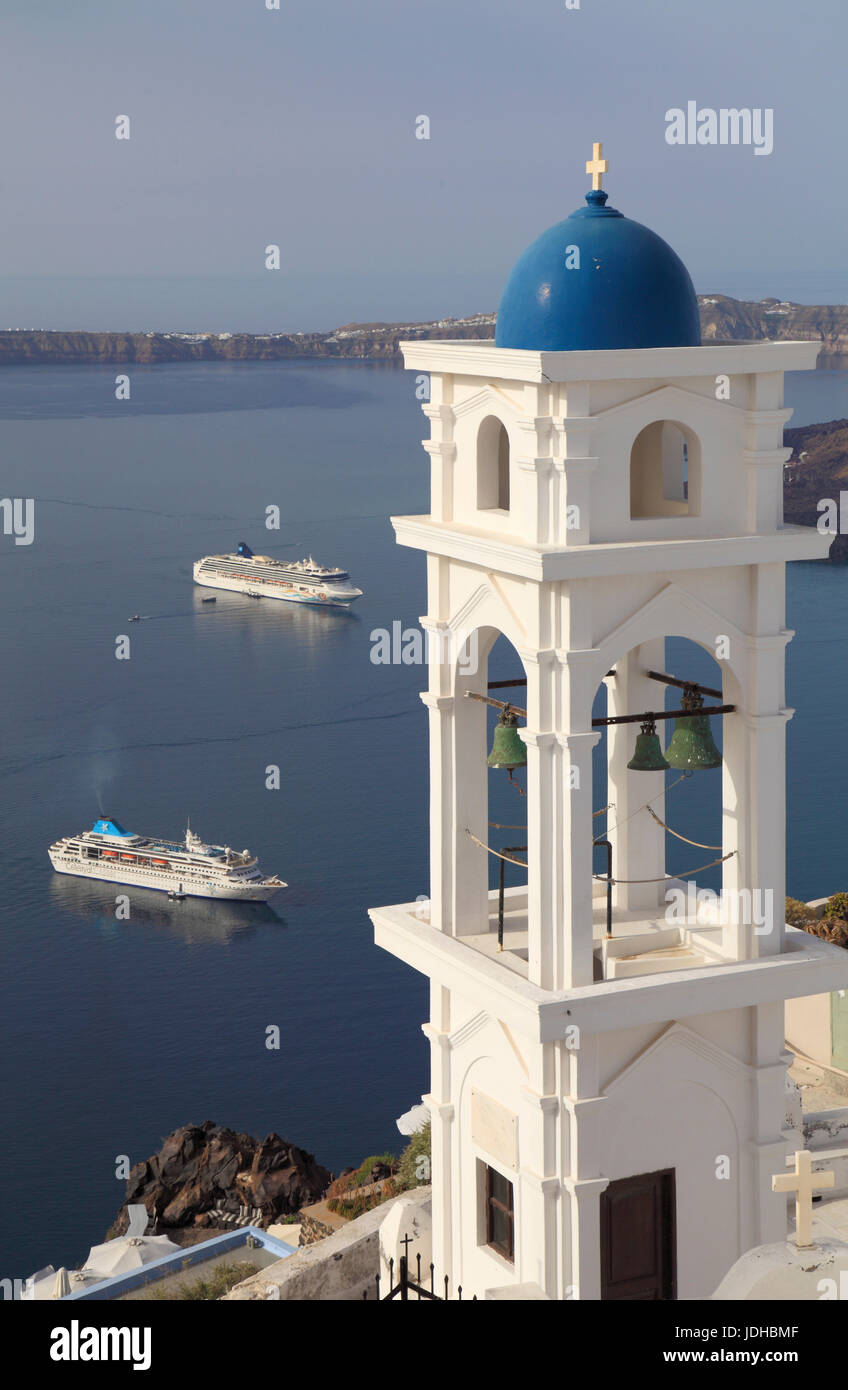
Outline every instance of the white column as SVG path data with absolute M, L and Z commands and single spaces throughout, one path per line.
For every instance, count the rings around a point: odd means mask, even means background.
M 592 705 L 595 692 L 598 652 L 591 646 L 591 587 L 577 580 L 569 585 L 561 624 L 565 647 L 557 652 L 561 674 L 556 728 L 563 756 L 561 804 L 563 809 L 563 925 L 564 953 L 561 978 L 557 979 L 556 988 L 567 989 L 593 983 L 593 844 L 596 823 L 593 818 L 592 750 L 601 737 L 600 730 L 591 727 Z
M 479 670 L 472 676 L 457 674 L 453 726 L 453 806 L 449 833 L 453 848 L 451 929 L 452 935 L 477 934 L 486 930 L 488 921 L 488 854 L 468 836 L 468 829 L 486 846 L 489 842 L 488 819 L 488 778 L 486 738 L 487 725 L 485 704 L 465 697 L 466 689 L 486 693 L 488 662 L 481 661 Z
M 453 898 L 453 842 L 452 827 L 453 797 L 454 697 L 422 692 L 421 698 L 429 712 L 429 750 L 430 800 L 429 815 L 430 837 L 430 924 L 438 929 L 451 931 Z
M 527 749 L 527 784 L 528 944 L 529 960 L 528 979 L 546 990 L 554 987 L 555 940 L 560 919 L 558 887 L 558 854 L 556 827 L 559 821 L 556 812 L 556 736 L 553 732 L 539 733 L 525 727 L 519 734 Z
M 784 1130 L 785 1114 L 785 1075 L 792 1058 L 784 1049 L 784 1002 L 771 1003 L 752 1008 L 753 1117 L 750 1165 L 751 1169 L 749 1194 L 742 1187 L 743 1217 L 747 1214 L 747 1228 L 741 1232 L 740 1253 L 755 1245 L 778 1241 L 785 1238 L 787 1229 L 785 1198 L 771 1191 L 771 1176 L 783 1171 L 791 1136 Z
M 423 1031 L 431 1046 L 431 1092 L 423 1097 L 431 1117 L 431 1154 L 433 1261 L 437 1278 L 443 1279 L 446 1273 L 452 1280 L 454 1246 L 453 1215 L 455 1207 L 453 1194 L 455 1109 L 451 1101 L 452 1070 L 450 1040 L 451 995 L 435 980 L 430 981 L 430 1023 L 423 1025 Z
M 431 515 L 438 520 L 449 523 L 453 518 L 454 506 L 454 471 L 456 459 L 456 446 L 454 440 L 455 415 L 452 404 L 453 398 L 453 378 L 451 374 L 432 373 L 430 377 L 431 398 L 429 403 L 422 404 L 422 411 L 431 423 L 431 438 L 421 443 L 431 459 Z
M 572 1291 L 572 1296 L 583 1301 L 597 1301 L 601 1299 L 600 1230 L 600 1196 L 609 1184 L 609 1180 L 603 1177 L 569 1182 L 565 1185 L 570 1205 L 571 1261 L 568 1287 Z
M 558 496 L 560 503 L 555 540 L 563 546 L 585 545 L 591 543 L 591 505 L 593 476 L 600 463 L 594 445 L 596 422 L 589 414 L 590 404 L 590 389 L 588 383 L 569 383 L 567 393 L 567 414 L 560 420 L 558 429 L 561 457 L 556 464 L 563 480 Z
M 521 537 L 527 544 L 541 545 L 551 543 L 552 513 L 552 492 L 553 460 L 549 457 L 522 457 L 515 461 L 515 467 L 520 480 L 520 489 L 523 502 L 521 509 Z
M 740 959 L 780 953 L 783 944 L 785 883 L 785 726 L 793 712 L 783 706 L 785 646 L 792 634 L 783 629 L 746 638 L 743 679 L 725 682 L 738 709 L 724 720 L 723 852 L 737 851 L 723 866 L 723 889 L 742 921 L 739 926 L 728 928 L 736 937 L 735 955 Z M 765 907 L 770 915 L 767 931 L 757 930 L 746 904 Z
M 613 876 L 617 881 L 613 894 L 614 907 L 624 910 L 642 909 L 647 913 L 655 913 L 664 904 L 664 882 L 636 882 L 632 880 L 662 880 L 665 873 L 665 833 L 644 807 L 648 801 L 661 820 L 665 820 L 665 772 L 648 773 L 628 769 L 640 728 L 639 724 L 608 725 L 608 800 L 610 807 L 606 821 L 613 847 Z M 615 676 L 607 679 L 609 716 L 664 709 L 666 687 L 645 675 L 648 670 L 664 671 L 664 640 L 656 639 L 634 649 L 615 662 Z M 656 724 L 661 747 L 667 743 L 668 736 L 661 721 Z
M 603 1155 L 599 1139 L 599 1122 L 606 1098 L 598 1095 L 598 1050 L 596 1038 L 583 1036 L 578 1048 L 568 1049 L 563 1045 L 563 1150 L 562 1163 L 564 1239 L 568 1242 L 564 1274 L 565 1296 L 582 1300 L 599 1300 L 601 1294 L 600 1198 L 610 1179 L 602 1175 Z
M 557 678 L 556 655 L 550 650 L 529 649 L 519 652 L 527 675 L 527 727 L 519 731 L 527 750 L 527 782 L 528 946 L 529 960 L 528 979 L 547 989 L 554 988 L 557 942 L 561 933 L 561 848 L 563 829 L 559 807 L 559 764 L 556 737 L 552 730 L 555 704 L 554 693 Z
M 523 1106 L 520 1119 L 522 1198 L 518 1235 L 520 1263 L 516 1270 L 519 1282 L 536 1282 L 553 1299 L 558 1299 L 558 1271 L 560 1263 L 558 1205 L 561 1193 L 561 1184 L 559 1179 L 557 1134 L 560 1104 L 556 1094 L 540 1094 L 529 1084 L 522 1088 Z
M 750 955 L 759 956 L 778 954 L 783 950 L 785 887 L 785 726 L 792 711 L 782 710 L 770 714 L 743 715 L 750 808 L 747 854 L 744 876 L 752 891 L 754 908 L 758 901 L 766 907 L 770 920 L 763 926 L 751 925 Z
M 591 517 L 590 506 L 593 476 L 600 462 L 597 458 L 567 458 L 556 464 L 561 475 L 560 502 L 557 542 L 567 547 L 585 545 L 591 543 Z
M 563 870 L 563 929 L 562 976 L 555 987 L 566 989 L 593 983 L 593 881 L 592 750 L 600 737 L 600 731 L 590 731 L 556 735 L 563 752 L 562 800 L 564 833 L 562 842 Z
M 519 481 L 520 496 L 514 504 L 522 538 L 528 544 L 551 544 L 553 520 L 552 493 L 553 461 L 551 454 L 553 422 L 548 415 L 521 416 L 515 423 L 515 429 L 520 438 L 515 460 L 516 477 Z M 538 403 L 539 390 L 534 390 L 534 405 Z

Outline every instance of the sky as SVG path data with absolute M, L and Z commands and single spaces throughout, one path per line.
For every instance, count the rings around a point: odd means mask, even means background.
M 261 0 L 2 0 L 0 7 L 0 197 L 4 211 L 0 250 L 0 327 L 278 331 L 324 329 L 349 321 L 396 321 L 493 310 L 512 263 L 540 232 L 579 206 L 589 182 L 583 170 L 594 140 L 604 142 L 610 203 L 665 236 L 687 264 L 699 291 L 789 297 L 809 302 L 848 300 L 843 84 L 848 12 L 844 0 L 583 0 L 575 10 L 561 0 L 281 0 L 278 12 Z M 751 146 L 668 145 L 665 112 L 691 101 L 702 107 L 772 108 L 775 149 L 758 157 Z M 264 269 L 265 246 L 280 246 L 280 270 Z M 119 115 L 130 116 L 130 139 L 114 138 Z M 416 139 L 416 119 L 428 116 L 430 139 Z

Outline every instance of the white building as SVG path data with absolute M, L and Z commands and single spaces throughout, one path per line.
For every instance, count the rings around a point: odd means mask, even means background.
M 403 345 L 406 367 L 430 377 L 430 514 L 393 518 L 398 541 L 427 555 L 428 613 L 422 622 L 432 635 L 429 681 L 431 894 L 429 906 L 414 902 L 372 910 L 376 942 L 430 979 L 431 1091 L 434 1262 L 468 1298 L 494 1286 L 536 1284 L 552 1299 L 707 1298 L 743 1251 L 786 1235 L 785 1201 L 771 1192 L 771 1176 L 784 1163 L 784 1002 L 848 985 L 847 953 L 783 926 L 785 761 L 785 562 L 823 557 L 830 538 L 782 522 L 783 373 L 815 366 L 815 342 L 700 343 L 696 296 L 682 263 L 659 237 L 608 208 L 597 177 L 586 207 L 543 234 L 515 266 L 501 302 L 495 342 L 420 341 Z M 666 909 L 665 823 L 692 837 L 664 800 L 665 773 L 627 770 L 639 724 L 609 726 L 609 820 L 594 820 L 592 750 L 603 734 L 592 722 L 593 697 L 606 684 L 609 716 L 664 709 L 665 687 L 645 673 L 665 671 L 664 638 L 684 636 L 717 657 L 723 716 L 722 818 L 722 849 L 692 848 L 693 866 L 721 857 L 725 909 L 711 922 L 675 918 Z M 527 796 L 527 887 L 506 890 L 503 950 L 498 950 L 497 862 L 483 847 L 517 842 L 490 827 L 487 766 L 487 705 L 466 695 L 488 692 L 487 655 L 500 635 L 514 646 L 526 677 L 526 690 L 493 692 L 526 707 Z M 607 939 L 606 884 L 593 876 L 593 843 L 609 826 L 614 879 L 612 937 Z M 480 645 L 477 674 L 464 675 L 460 648 L 473 633 Z M 769 930 L 754 925 L 752 900 L 775 906 Z

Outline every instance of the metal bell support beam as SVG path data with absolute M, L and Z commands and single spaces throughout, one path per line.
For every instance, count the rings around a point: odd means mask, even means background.
M 645 674 L 650 678 L 658 682 L 684 690 L 693 690 L 703 695 L 721 699 L 723 694 L 722 690 L 713 688 L 691 681 L 685 681 L 667 674 L 649 670 Z
M 677 710 L 649 711 L 638 714 L 592 718 L 592 727 L 631 723 L 642 724 L 633 758 L 627 766 L 635 770 L 657 771 L 672 768 L 683 770 L 707 770 L 721 766 L 722 758 L 710 732 L 709 715 L 735 713 L 736 705 L 703 706 L 702 692 L 717 696 L 719 692 L 650 671 L 652 678 L 683 688 L 683 707 Z M 508 770 L 511 776 L 515 767 L 526 766 L 526 749 L 517 732 L 517 718 L 527 716 L 526 709 L 468 690 L 464 696 L 501 710 L 494 734 L 492 752 L 487 761 L 490 767 Z M 656 722 L 674 718 L 678 722 L 664 758 L 655 729 Z M 519 684 L 512 680 L 503 684 Z
M 685 709 L 667 711 L 646 711 L 638 714 L 593 718 L 591 722 L 593 727 L 601 727 L 614 724 L 631 723 L 641 723 L 650 720 L 658 721 L 681 717 L 690 713 Z M 500 709 L 507 708 L 505 702 L 471 691 L 465 691 L 465 698 L 470 698 Z M 708 706 L 700 712 L 705 716 L 734 713 L 737 707 L 733 705 Z M 527 717 L 526 709 L 513 705 L 508 706 L 514 714 L 523 718 Z

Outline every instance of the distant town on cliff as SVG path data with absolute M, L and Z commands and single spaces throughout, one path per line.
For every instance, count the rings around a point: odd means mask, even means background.
M 447 318 L 425 323 L 351 323 L 328 332 L 256 334 L 219 331 L 141 332 L 58 331 L 31 328 L 0 331 L 0 366 L 22 364 L 95 363 L 149 363 L 191 361 L 261 361 L 304 358 L 399 360 L 399 341 L 418 338 L 485 339 L 493 337 L 495 313 L 483 313 L 463 318 Z M 721 295 L 699 295 L 703 341 L 820 340 L 823 346 L 819 365 L 848 356 L 848 306 L 813 306 L 767 298 L 754 303 Z

